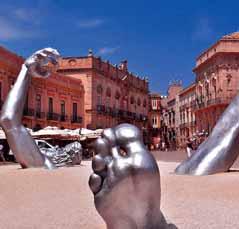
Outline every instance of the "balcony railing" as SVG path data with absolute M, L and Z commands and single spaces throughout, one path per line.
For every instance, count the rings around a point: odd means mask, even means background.
M 48 112 L 47 115 L 47 119 L 49 120 L 58 121 L 59 119 L 59 114 L 55 113 Z
M 207 101 L 207 105 L 211 105 L 222 104 L 229 104 L 231 102 L 232 98 L 214 98 L 216 99 L 211 99 Z
M 97 113 L 99 114 L 103 114 L 105 111 L 105 106 L 103 105 L 97 105 Z
M 97 105 L 97 113 L 103 115 L 108 115 L 114 117 L 120 118 L 125 120 L 125 119 L 129 120 L 129 119 L 133 120 L 142 121 L 146 121 L 148 120 L 147 116 L 129 111 L 128 111 L 121 109 L 113 108 L 102 105 Z
M 25 108 L 23 112 L 23 115 L 26 116 L 33 117 L 34 115 L 34 109 L 30 108 Z
M 214 105 L 225 104 L 225 105 L 230 103 L 232 99 L 231 97 L 226 97 L 228 98 L 217 98 L 206 100 L 198 99 L 197 102 L 196 108 L 198 109 Z
M 118 117 L 118 109 L 114 108 L 112 110 L 112 117 Z
M 61 114 L 60 117 L 59 121 L 60 120 L 62 122 L 66 122 L 68 119 L 67 115 L 65 115 Z
M 78 116 L 73 116 L 75 115 L 71 116 L 71 123 L 82 123 L 82 119 L 83 121 L 82 117 Z
M 111 116 L 112 114 L 112 108 L 110 107 L 105 107 L 105 112 L 106 114 Z
M 40 119 L 44 119 L 45 117 L 45 112 L 36 111 L 35 116 L 36 118 Z

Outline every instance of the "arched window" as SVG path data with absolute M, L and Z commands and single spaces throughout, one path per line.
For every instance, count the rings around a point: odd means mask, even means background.
M 137 105 L 140 106 L 141 106 L 141 101 L 139 97 L 137 100 Z
M 143 102 L 143 107 L 146 107 L 147 106 L 147 102 L 145 98 Z
M 130 103 L 133 104 L 135 103 L 135 99 L 132 95 L 130 98 Z
M 107 97 L 111 97 L 111 89 L 108 87 L 106 91 L 106 95 Z
M 102 94 L 103 92 L 103 87 L 100 85 L 98 85 L 97 88 L 97 94 Z
M 120 98 L 120 92 L 118 91 L 116 91 L 115 95 L 115 99 L 119 100 L 118 99 Z
M 231 81 L 232 77 L 229 73 L 226 77 L 227 79 L 227 86 L 230 86 L 231 85 Z

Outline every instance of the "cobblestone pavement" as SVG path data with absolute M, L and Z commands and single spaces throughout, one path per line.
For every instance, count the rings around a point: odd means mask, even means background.
M 0 165 L 0 229 L 106 229 L 103 221 L 94 208 L 93 197 L 88 187 L 88 178 L 91 172 L 91 161 L 83 161 L 81 166 L 66 168 L 61 168 L 53 171 L 49 171 L 42 169 L 31 169 L 23 170 L 17 165 Z M 162 196 L 162 210 L 168 221 L 174 224 L 180 229 L 222 229 L 239 228 L 238 212 L 239 192 L 239 179 L 238 162 L 235 164 L 233 172 L 204 177 L 176 176 L 173 172 L 178 163 L 186 157 L 186 153 L 181 151 L 173 152 L 160 152 L 158 151 L 153 153 L 157 159 L 161 174 Z

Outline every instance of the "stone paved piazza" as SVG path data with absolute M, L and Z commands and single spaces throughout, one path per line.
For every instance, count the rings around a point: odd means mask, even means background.
M 23 170 L 17 165 L 12 165 L 0 166 L 0 228 L 9 229 L 100 229 L 106 229 L 103 221 L 94 208 L 93 200 L 93 196 L 88 187 L 88 178 L 91 172 L 91 161 L 83 161 L 81 166 L 69 168 L 62 168 L 53 171 L 49 171 L 42 169 L 31 169 Z M 239 192 L 239 162 L 235 163 L 233 172 L 228 173 L 202 177 L 178 176 L 173 174 L 173 170 L 186 154 L 182 152 L 154 152 L 158 162 L 161 173 L 162 199 L 162 211 L 169 222 L 173 223 L 180 229 L 222 229 L 239 228 L 238 212 Z

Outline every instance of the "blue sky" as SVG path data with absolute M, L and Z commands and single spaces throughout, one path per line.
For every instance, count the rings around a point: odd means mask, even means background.
M 95 54 L 115 64 L 119 63 L 122 59 L 127 59 L 129 63 L 129 70 L 141 76 L 149 76 L 151 91 L 165 94 L 170 80 L 182 79 L 184 87 L 188 85 L 195 79 L 192 70 L 195 64 L 195 59 L 200 53 L 211 45 L 223 35 L 239 30 L 239 1 L 225 1 L 211 0 L 191 1 L 183 0 L 179 1 L 151 0 L 124 0 L 118 1 L 110 0 L 72 1 L 58 0 L 42 0 L 26 1 L 8 0 L 8 2 L 1 0 L 0 15 L 0 44 L 23 56 L 27 56 L 36 50 L 45 47 L 53 47 L 58 49 L 63 56 L 82 56 L 87 54 L 88 48 L 92 48 Z

